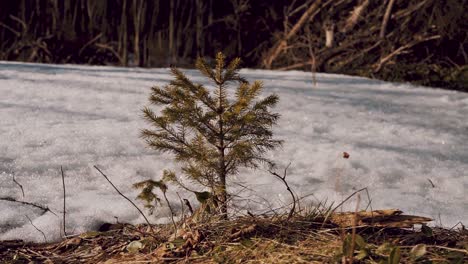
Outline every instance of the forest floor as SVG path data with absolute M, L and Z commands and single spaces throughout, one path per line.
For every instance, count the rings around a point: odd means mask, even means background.
M 325 215 L 316 210 L 305 214 L 296 215 L 289 219 L 286 215 L 264 216 L 246 216 L 227 220 L 186 218 L 176 224 L 158 225 L 103 224 L 99 231 L 93 231 L 73 236 L 69 236 L 60 242 L 44 244 L 33 244 L 20 241 L 0 241 L 0 260 L 5 263 L 194 263 L 379 263 L 468 263 L 468 232 L 461 223 L 451 229 L 428 227 L 425 223 L 431 220 L 423 217 L 404 215 L 398 210 L 379 210 L 367 212 L 333 213 Z

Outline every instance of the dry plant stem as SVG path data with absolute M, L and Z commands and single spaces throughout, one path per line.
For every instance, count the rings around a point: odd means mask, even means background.
M 57 216 L 51 209 L 46 206 L 41 205 L 29 202 L 21 201 L 19 201 L 11 197 L 0 197 L 0 200 L 6 201 L 19 203 L 25 205 L 29 205 L 37 208 L 42 210 L 44 212 L 42 213 L 50 212 L 53 214 Z
M 191 215 L 193 215 L 194 211 L 193 212 L 193 208 L 190 203 L 187 199 L 183 199 L 183 200 L 185 204 L 189 210 Z
M 339 204 L 332 209 L 331 211 L 333 212 L 340 207 L 351 198 L 358 193 L 363 191 L 368 189 L 367 188 L 367 187 L 360 189 L 354 192 L 345 199 Z
M 185 222 L 185 213 L 184 202 L 179 193 L 177 191 L 176 193 L 179 199 L 181 208 L 181 213 L 182 217 L 181 219 L 182 223 Z
M 286 187 L 288 192 L 289 192 L 293 200 L 293 204 L 291 209 L 288 215 L 288 221 L 292 217 L 296 209 L 296 202 L 297 204 L 296 198 L 289 185 L 287 181 L 286 182 L 287 170 L 291 164 L 292 163 L 289 163 L 284 170 L 283 176 L 281 176 L 275 172 L 274 172 L 270 170 L 269 172 L 276 177 L 282 181 Z
M 350 254 L 352 254 L 349 257 L 349 263 L 352 264 L 353 262 L 353 256 L 355 248 L 356 238 L 356 228 L 358 221 L 358 213 L 360 201 L 360 194 L 357 195 L 357 200 L 356 205 L 355 212 L 353 220 L 352 231 L 352 237 Z
M 63 192 L 63 230 L 65 238 L 67 236 L 66 229 L 66 194 L 65 181 L 64 177 L 65 179 L 63 168 L 62 166 L 60 167 L 62 180 Z
M 116 191 L 121 196 L 132 204 L 139 212 L 143 217 L 153 233 L 154 233 L 154 231 L 153 227 L 147 218 L 141 210 L 142 209 L 139 209 L 137 205 L 127 197 L 118 190 L 118 189 L 109 179 L 95 164 L 94 167 L 94 168 L 99 171 L 102 175 L 111 185 Z
M 345 199 L 340 203 L 332 209 L 329 212 L 325 218 L 323 222 L 322 227 L 323 227 L 328 219 L 328 217 L 340 207 L 346 202 L 350 199 L 355 195 L 360 192 L 366 190 L 369 201 L 369 206 L 371 203 L 371 201 L 369 195 L 367 186 L 363 188 L 358 190 L 354 192 Z
M 171 220 L 173 224 L 174 228 L 174 234 L 177 234 L 177 227 L 176 223 L 174 219 L 174 212 L 170 203 L 167 197 L 166 192 L 163 192 L 163 197 L 164 195 L 165 200 L 170 211 L 171 216 Z
M 12 174 L 13 178 L 13 182 L 19 186 L 21 190 L 23 198 L 24 200 L 25 195 L 23 187 L 20 183 L 16 181 L 14 174 Z
M 41 233 L 44 239 L 44 242 L 47 242 L 47 239 L 44 232 L 34 225 L 31 219 L 26 215 L 25 216 L 29 221 L 32 226 L 38 231 Z

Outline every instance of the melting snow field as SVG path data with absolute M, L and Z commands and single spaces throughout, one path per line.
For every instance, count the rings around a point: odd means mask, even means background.
M 338 203 L 358 189 L 368 187 L 373 209 L 398 208 L 407 213 L 432 217 L 437 225 L 451 226 L 461 221 L 468 224 L 468 94 L 378 81 L 341 75 L 317 74 L 317 83 L 314 87 L 310 73 L 243 70 L 241 74 L 250 80 L 259 79 L 265 82 L 265 94 L 276 92 L 280 97 L 280 103 L 275 110 L 281 114 L 280 122 L 274 130 L 276 137 L 285 141 L 283 148 L 268 154 L 282 168 L 291 162 L 288 172 L 288 180 L 299 196 L 308 195 L 309 204 L 324 201 Z M 171 79 L 168 69 L 146 69 L 86 66 L 52 65 L 0 62 L 0 197 L 7 197 L 48 206 L 57 215 L 26 205 L 0 200 L 0 239 L 22 239 L 30 241 L 44 241 L 43 236 L 35 227 L 43 231 L 48 241 L 61 238 L 62 188 L 60 166 L 64 167 L 67 190 L 67 232 L 72 234 L 95 229 L 105 222 L 119 222 L 142 223 L 143 219 L 129 203 L 119 196 L 93 166 L 98 165 L 122 192 L 134 199 L 137 193 L 130 184 L 151 177 L 158 179 L 163 169 L 177 169 L 170 156 L 148 149 L 139 137 L 139 130 L 148 126 L 141 118 L 141 108 L 146 105 L 150 86 L 166 84 Z M 233 183 L 232 191 L 239 194 L 239 204 L 258 212 L 290 202 L 285 187 L 263 170 L 241 170 L 240 175 L 232 180 L 256 191 L 256 194 Z M 167 208 L 160 208 L 149 219 L 154 223 L 167 221 L 168 213 Z M 195 202 L 192 195 L 171 187 L 169 196 L 175 205 L 180 204 L 175 191 Z M 196 82 L 206 82 L 196 71 L 188 70 L 187 74 Z M 366 208 L 367 197 L 364 193 L 361 197 L 361 207 Z M 346 206 L 354 208 L 356 200 L 350 200 Z M 24 197 L 14 179 L 24 187 Z M 350 154 L 349 160 L 342 157 L 344 150 Z

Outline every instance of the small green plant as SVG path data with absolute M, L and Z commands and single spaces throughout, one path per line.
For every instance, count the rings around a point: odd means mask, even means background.
M 198 187 L 186 186 L 181 179 L 172 172 L 166 172 L 166 182 L 172 182 L 195 193 L 202 193 L 208 189 L 210 199 L 220 213 L 226 217 L 228 197 L 227 182 L 228 178 L 236 173 L 240 167 L 256 168 L 261 163 L 274 164 L 264 157 L 264 153 L 280 145 L 281 141 L 273 139 L 272 126 L 276 124 L 279 114 L 269 112 L 278 102 L 278 96 L 273 94 L 256 101 L 262 90 L 262 82 L 256 81 L 251 84 L 238 75 L 240 62 L 239 58 L 234 59 L 226 66 L 224 54 L 218 53 L 216 57 L 216 63 L 213 68 L 200 58 L 196 61 L 196 67 L 213 85 L 209 87 L 192 82 L 179 70 L 175 68 L 171 69 L 174 80 L 164 87 L 153 87 L 149 100 L 151 104 L 163 107 L 159 114 L 148 107 L 143 108 L 144 117 L 153 128 L 143 129 L 141 134 L 149 146 L 159 151 L 173 154 L 180 165 L 183 176 Z M 234 98 L 229 99 L 227 88 L 233 83 L 238 83 Z
M 352 234 L 347 234 L 343 239 L 341 248 L 339 248 L 334 257 L 335 261 L 340 262 L 344 264 L 351 263 L 355 261 L 359 263 L 363 261 L 370 261 L 370 263 L 389 264 L 397 264 L 401 262 L 401 251 L 399 247 L 386 242 L 379 246 L 374 245 L 366 242 L 362 236 L 356 234 L 353 240 Z M 416 245 L 411 251 L 410 257 L 411 255 L 412 260 L 416 260 L 422 257 L 426 251 L 425 245 Z

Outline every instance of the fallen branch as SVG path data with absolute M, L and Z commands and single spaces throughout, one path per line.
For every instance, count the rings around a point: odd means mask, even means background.
M 41 233 L 44 239 L 44 242 L 47 242 L 47 237 L 46 239 L 45 233 L 36 226 L 35 226 L 30 218 L 26 215 L 25 216 L 29 221 L 32 226 L 38 231 Z
M 121 196 L 132 204 L 139 212 L 143 217 L 153 233 L 154 233 L 154 230 L 151 224 L 147 218 L 141 210 L 142 209 L 139 209 L 137 205 L 127 197 L 118 190 L 118 189 L 109 179 L 95 164 L 94 167 L 97 171 L 101 173 L 103 177 L 107 180 L 116 191 Z
M 271 66 L 274 60 L 280 55 L 283 50 L 287 45 L 287 41 L 294 36 L 305 23 L 306 21 L 310 21 L 311 18 L 314 13 L 317 14 L 317 9 L 319 11 L 322 0 L 317 0 L 304 12 L 300 18 L 287 34 L 274 46 L 267 52 L 267 55 L 263 62 L 264 67 L 271 70 Z
M 390 16 L 392 8 L 394 4 L 395 0 L 390 0 L 387 6 L 382 23 L 380 32 L 379 36 L 382 40 L 385 37 L 386 29 Z
M 11 197 L 0 197 L 0 200 L 5 201 L 13 202 L 18 203 L 25 205 L 33 206 L 34 207 L 42 210 L 43 212 L 43 214 L 47 212 L 50 212 L 56 216 L 57 216 L 51 209 L 46 206 L 41 205 L 34 203 L 22 201 L 19 201 Z
M 342 68 L 362 57 L 372 50 L 379 46 L 381 43 L 381 41 L 380 40 L 368 48 L 364 49 L 361 51 L 352 56 L 350 56 L 346 59 L 340 58 L 342 57 L 336 57 L 338 58 L 336 60 L 340 61 L 338 62 L 340 63 L 333 67 L 333 71 L 336 72 L 340 71 Z
M 341 31 L 341 32 L 345 33 L 349 31 L 357 24 L 358 20 L 361 16 L 364 11 L 367 7 L 369 3 L 369 0 L 365 0 L 358 3 L 358 4 L 354 9 L 351 14 L 346 21 L 345 25 Z

